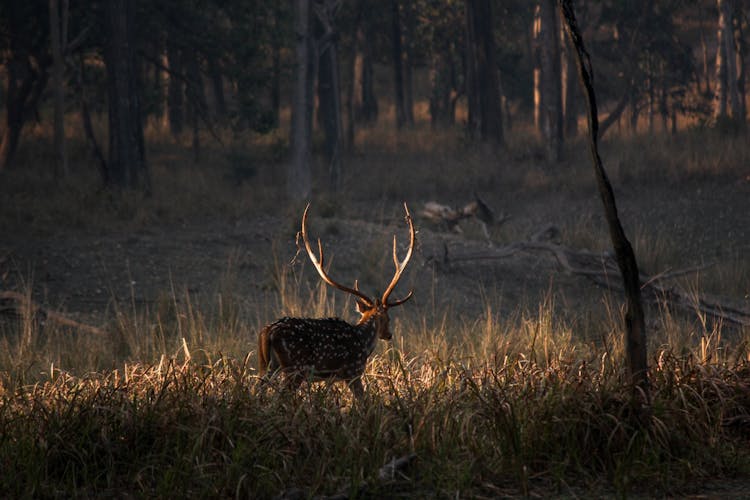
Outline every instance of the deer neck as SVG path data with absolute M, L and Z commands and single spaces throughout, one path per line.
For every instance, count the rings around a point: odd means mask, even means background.
M 378 333 L 376 325 L 377 314 L 373 313 L 367 314 L 366 312 L 359 321 L 356 326 L 368 347 L 368 357 L 376 347 L 378 338 Z

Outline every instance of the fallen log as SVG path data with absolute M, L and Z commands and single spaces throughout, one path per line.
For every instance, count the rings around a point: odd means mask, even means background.
M 568 273 L 585 276 L 599 285 L 622 292 L 616 261 L 610 253 L 592 252 L 587 250 L 575 249 L 554 243 L 533 241 L 513 242 L 513 243 L 483 251 L 451 255 L 447 246 L 444 246 L 443 255 L 434 261 L 441 261 L 446 265 L 470 261 L 504 259 L 520 252 L 547 252 L 553 255 L 560 266 Z M 710 263 L 704 265 L 664 272 L 651 276 L 644 273 L 639 273 L 642 292 L 647 300 L 654 303 L 666 302 L 686 311 L 701 313 L 716 319 L 740 326 L 750 326 L 750 311 L 730 306 L 713 297 L 695 295 L 674 284 L 665 283 L 677 277 L 698 272 L 716 264 Z
M 35 302 L 27 295 L 14 291 L 0 290 L 0 311 L 8 312 L 9 311 L 20 317 L 29 316 L 27 315 L 40 317 L 42 322 L 47 320 L 63 326 L 72 328 L 96 335 L 105 335 L 106 331 L 98 327 L 79 322 L 68 317 L 58 312 L 44 308 Z

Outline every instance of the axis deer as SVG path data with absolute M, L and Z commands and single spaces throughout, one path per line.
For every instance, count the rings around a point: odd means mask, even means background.
M 404 303 L 412 297 L 413 290 L 400 300 L 388 301 L 412 255 L 415 241 L 415 230 L 407 207 L 404 203 L 410 234 L 410 243 L 404 259 L 399 261 L 397 254 L 396 235 L 393 240 L 393 258 L 395 266 L 395 274 L 381 298 L 370 298 L 360 291 L 356 282 L 352 289 L 333 280 L 325 270 L 322 242 L 318 239 L 319 259 L 312 250 L 307 234 L 306 225 L 309 203 L 302 217 L 301 234 L 307 253 L 319 275 L 326 284 L 355 296 L 357 310 L 361 316 L 356 325 L 337 318 L 315 319 L 286 317 L 264 327 L 258 337 L 259 372 L 262 377 L 267 377 L 277 372 L 285 373 L 289 387 L 296 388 L 305 380 L 320 380 L 345 381 L 352 392 L 358 399 L 364 394 L 361 380 L 367 361 L 376 346 L 377 339 L 390 340 L 392 335 L 389 329 L 388 310 Z

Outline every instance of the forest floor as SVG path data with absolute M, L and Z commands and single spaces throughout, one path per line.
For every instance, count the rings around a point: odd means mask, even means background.
M 294 261 L 294 270 L 303 264 L 311 281 L 316 279 L 306 258 L 296 259 L 295 234 L 299 226 L 299 218 L 284 211 L 277 213 L 248 213 L 235 218 L 213 217 L 149 225 L 128 231 L 65 228 L 49 232 L 17 232 L 0 239 L 0 289 L 24 290 L 30 286 L 38 303 L 94 324 L 104 324 L 113 303 L 145 306 L 171 296 L 207 297 L 230 291 L 246 303 L 247 318 L 279 298 L 274 282 L 283 268 Z M 415 314 L 447 308 L 464 318 L 478 315 L 490 301 L 506 312 L 536 304 L 552 292 L 556 305 L 565 315 L 575 317 L 601 308 L 602 289 L 584 277 L 564 272 L 551 253 L 522 251 L 502 258 L 491 258 L 495 250 L 516 241 L 528 241 L 539 229 L 556 227 L 555 241 L 572 249 L 608 251 L 608 240 L 597 193 L 542 191 L 480 193 L 484 201 L 508 220 L 489 229 L 492 248 L 475 220 L 462 221 L 460 234 L 432 224 L 418 215 L 426 199 L 408 199 L 419 232 L 417 251 L 407 277 L 416 294 L 410 308 Z M 746 275 L 750 246 L 750 180 L 736 177 L 674 184 L 624 186 L 616 195 L 623 224 L 639 257 L 641 269 L 650 275 L 695 267 L 699 288 L 735 307 L 750 308 L 750 288 L 735 273 Z M 391 276 L 390 237 L 395 233 L 403 243 L 408 238 L 399 202 L 359 201 L 323 215 L 312 205 L 310 220 L 313 235 L 321 237 L 334 261 L 332 274 L 346 282 L 358 279 L 368 294 L 386 285 Z M 461 204 L 472 200 L 453 199 L 450 193 L 443 202 Z M 261 317 L 252 322 L 258 326 L 272 317 Z M 726 289 L 727 275 L 736 282 Z

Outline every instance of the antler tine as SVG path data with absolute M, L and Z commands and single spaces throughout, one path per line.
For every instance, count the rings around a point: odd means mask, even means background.
M 374 301 L 355 288 L 354 289 L 340 284 L 331 279 L 326 272 L 323 265 L 324 259 L 323 247 L 320 238 L 318 238 L 318 244 L 320 259 L 317 258 L 312 250 L 307 236 L 306 225 L 307 216 L 310 205 L 309 202 L 305 209 L 302 220 L 301 233 L 306 250 L 310 259 L 318 273 L 325 283 L 333 287 L 354 295 L 358 297 L 370 306 L 374 305 Z
M 413 290 L 408 293 L 405 298 L 389 303 L 387 301 L 388 297 L 395 288 L 412 255 L 415 241 L 415 231 L 412 220 L 407 204 L 404 202 L 404 208 L 406 213 L 405 218 L 409 226 L 410 232 L 410 241 L 408 250 L 403 260 L 399 261 L 397 254 L 397 246 L 396 237 L 394 234 L 393 251 L 393 257 L 396 270 L 393 278 L 383 295 L 381 301 L 389 307 L 393 307 L 402 304 L 411 298 Z

